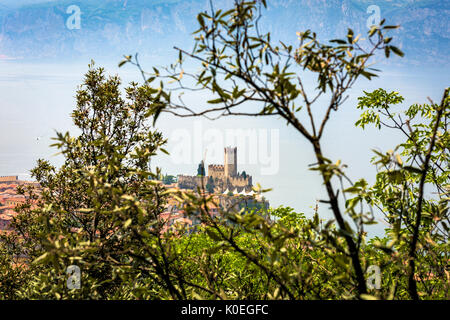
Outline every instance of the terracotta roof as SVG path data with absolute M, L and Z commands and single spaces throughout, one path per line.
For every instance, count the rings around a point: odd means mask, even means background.
M 13 216 L 8 214 L 0 214 L 0 220 L 4 220 L 8 221 L 13 219 Z

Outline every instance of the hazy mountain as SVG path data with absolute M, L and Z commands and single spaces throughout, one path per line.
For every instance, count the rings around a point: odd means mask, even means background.
M 153 1 L 137 0 L 114 0 L 94 1 L 90 0 L 34 1 L 7 1 L 0 7 L 0 55 L 20 59 L 70 59 L 100 55 L 116 58 L 123 54 L 138 52 L 151 55 L 165 54 L 175 43 L 187 46 L 192 43 L 190 33 L 196 29 L 196 13 L 207 9 L 209 1 L 203 0 L 168 1 L 158 0 Z M 261 25 L 263 30 L 273 32 L 274 38 L 295 41 L 295 31 L 311 28 L 316 31 L 323 40 L 344 36 L 349 27 L 360 33 L 367 32 L 367 20 L 372 14 L 366 10 L 374 2 L 370 0 L 269 0 L 269 7 L 263 14 Z M 427 0 L 414 1 L 410 0 L 396 1 L 381 0 L 376 2 L 380 9 L 381 16 L 387 19 L 390 24 L 399 24 L 403 27 L 395 32 L 397 44 L 406 52 L 407 56 L 403 63 L 435 65 L 448 63 L 449 40 L 450 2 L 446 0 L 431 1 Z M 81 11 L 81 29 L 69 29 L 66 25 L 71 14 L 66 12 L 70 5 L 77 5 Z M 214 1 L 215 5 L 228 7 L 233 1 Z
M 450 1 L 443 0 L 433 1 L 426 0 L 418 1 L 399 1 L 341 0 L 312 1 L 308 0 L 280 0 L 271 5 L 269 12 L 280 19 L 266 19 L 270 29 L 283 36 L 283 30 L 299 30 L 311 28 L 319 34 L 323 40 L 340 37 L 346 34 L 348 28 L 352 28 L 356 34 L 360 33 L 364 34 L 368 31 L 367 22 L 372 13 L 367 11 L 368 7 L 373 4 L 378 5 L 381 17 L 386 19 L 388 24 L 401 25 L 401 29 L 394 31 L 395 41 L 394 43 L 405 51 L 406 57 L 402 63 L 440 65 L 449 62 L 448 55 L 444 53 L 450 50 Z

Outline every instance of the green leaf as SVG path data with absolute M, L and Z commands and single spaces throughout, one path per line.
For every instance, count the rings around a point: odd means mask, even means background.
M 387 30 L 388 29 L 397 29 L 401 26 L 399 25 L 387 25 L 389 26 L 385 26 L 382 28 Z
M 398 48 L 394 46 L 389 46 L 390 50 L 392 51 L 399 56 L 403 57 L 404 55 L 404 53 Z
M 217 104 L 222 103 L 225 101 L 221 98 L 217 98 L 219 99 L 208 100 L 207 103 L 212 104 Z
M 215 241 L 219 241 L 222 240 L 219 235 L 212 230 L 208 228 L 207 227 L 206 232 L 211 239 Z
M 132 219 L 130 218 L 128 219 L 127 219 L 123 225 L 124 230 L 125 229 L 129 226 L 130 226 L 131 222 L 132 224 Z
M 422 170 L 421 169 L 410 166 L 405 166 L 404 169 L 410 172 L 420 174 L 422 173 Z
M 43 254 L 37 258 L 32 262 L 35 264 L 37 264 L 45 260 L 49 255 L 49 253 L 47 252 Z

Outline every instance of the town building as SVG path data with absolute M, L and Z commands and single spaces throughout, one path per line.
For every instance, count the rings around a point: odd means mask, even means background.
M 22 186 L 31 186 L 36 187 L 35 192 L 39 195 L 40 189 L 38 182 L 19 180 L 18 176 L 0 176 L 0 233 L 6 233 L 11 232 L 11 223 L 17 214 L 15 210 L 16 206 L 26 203 L 27 199 L 26 195 L 18 194 L 17 187 Z

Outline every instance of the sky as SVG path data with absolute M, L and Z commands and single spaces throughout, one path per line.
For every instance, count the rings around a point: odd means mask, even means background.
M 196 27 L 196 13 L 207 8 L 209 2 L 201 0 L 173 1 L 114 0 L 104 1 L 63 1 L 0 0 L 0 175 L 19 175 L 25 179 L 38 158 L 48 159 L 58 165 L 62 159 L 50 145 L 56 131 L 75 131 L 69 116 L 75 105 L 75 93 L 92 58 L 110 74 L 118 74 L 125 84 L 133 80 L 140 81 L 139 71 L 131 66 L 117 67 L 124 54 L 138 53 L 144 68 L 167 65 L 175 61 L 178 55 L 172 47 L 192 48 L 193 40 L 191 33 Z M 354 181 L 362 177 L 373 183 L 376 171 L 370 163 L 372 149 L 389 150 L 402 141 L 401 136 L 392 131 L 354 128 L 360 113 L 356 108 L 357 98 L 364 92 L 380 88 L 401 93 L 405 98 L 402 109 L 414 103 L 427 103 L 427 96 L 438 101 L 449 82 L 449 17 L 450 9 L 447 1 L 358 1 L 268 0 L 269 8 L 263 11 L 262 28 L 274 34 L 272 38 L 294 43 L 297 31 L 312 28 L 325 41 L 345 35 L 347 28 L 354 28 L 357 32 L 366 32 L 368 20 L 376 19 L 378 12 L 394 24 L 400 23 L 403 27 L 395 33 L 399 46 L 405 53 L 405 59 L 394 58 L 387 61 L 377 56 L 377 67 L 382 70 L 380 77 L 371 81 L 361 80 L 349 91 L 349 98 L 338 112 L 333 114 L 323 138 L 324 153 L 334 161 L 339 159 L 348 165 L 348 174 Z M 308 170 L 308 165 L 315 162 L 311 146 L 301 135 L 278 118 L 229 118 L 213 121 L 197 118 L 187 119 L 164 115 L 158 120 L 157 127 L 169 140 L 167 148 L 172 156 L 160 155 L 151 163 L 169 174 L 195 174 L 199 162 L 205 157 L 206 164 L 223 163 L 223 146 L 238 144 L 238 170 L 253 175 L 253 181 L 273 190 L 266 194 L 271 206 L 285 205 L 310 215 L 317 200 L 326 198 L 318 173 Z M 200 94 L 188 94 L 185 101 L 200 108 L 210 97 Z M 322 203 L 319 207 L 323 218 L 330 218 L 328 209 Z M 228 7 L 232 1 L 213 1 L 216 7 Z M 381 223 L 372 228 L 374 234 L 380 233 L 385 226 Z M 245 141 L 236 141 L 232 137 L 245 137 L 246 133 L 252 137 Z M 313 87 L 315 79 L 305 78 L 308 85 Z M 77 7 L 80 13 L 79 26 L 76 20 Z

